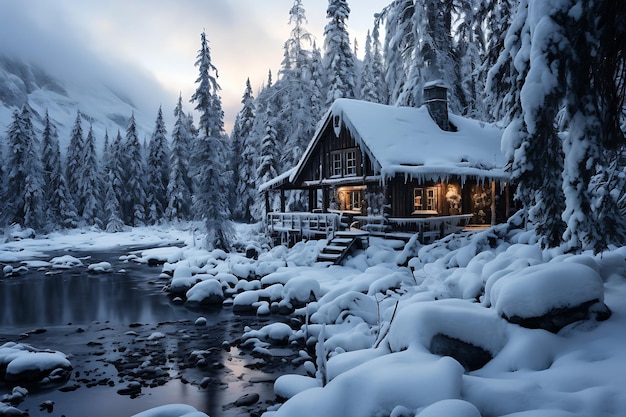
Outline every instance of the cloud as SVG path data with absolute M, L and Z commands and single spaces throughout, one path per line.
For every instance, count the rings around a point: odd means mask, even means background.
M 173 103 L 176 98 L 164 90 L 153 74 L 125 57 L 110 53 L 100 53 L 89 46 L 93 44 L 93 34 L 73 19 L 71 13 L 67 13 L 66 2 L 62 1 L 54 2 L 31 0 L 24 0 L 19 2 L 3 1 L 3 12 L 0 16 L 0 54 L 18 58 L 37 66 L 59 79 L 83 89 L 87 89 L 94 85 L 104 85 L 120 96 L 127 97 L 135 106 L 147 111 L 153 106 L 155 114 L 159 103 L 170 96 Z
M 0 53 L 20 57 L 42 67 L 56 77 L 85 85 L 102 82 L 120 95 L 125 95 L 138 107 L 154 114 L 161 104 L 165 115 L 170 115 L 180 91 L 189 110 L 194 106 L 187 101 L 195 89 L 197 69 L 194 65 L 200 44 L 200 33 L 205 30 L 210 44 L 213 62 L 220 71 L 219 83 L 228 126 L 232 123 L 239 108 L 246 80 L 249 76 L 255 91 L 265 82 L 270 68 L 276 78 L 283 52 L 282 47 L 289 35 L 288 14 L 294 0 L 132 0 L 81 1 L 71 0 L 0 0 Z M 319 48 L 323 45 L 323 30 L 326 23 L 326 1 L 304 0 L 309 23 L 306 28 L 315 35 Z M 368 3 L 353 5 L 349 28 L 363 46 L 365 32 L 371 25 L 373 12 L 366 12 L 362 9 L 380 9 Z M 388 0 L 376 0 L 382 7 Z

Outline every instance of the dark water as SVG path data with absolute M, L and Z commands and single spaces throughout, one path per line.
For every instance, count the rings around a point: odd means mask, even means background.
M 258 415 L 275 400 L 272 382 L 282 371 L 294 369 L 289 365 L 294 353 L 287 349 L 274 349 L 275 358 L 263 360 L 235 348 L 226 349 L 223 344 L 240 337 L 246 324 L 258 328 L 267 323 L 267 319 L 235 316 L 229 309 L 206 312 L 191 311 L 182 306 L 171 304 L 162 290 L 167 281 L 158 278 L 162 268 L 120 261 L 125 252 L 89 253 L 50 253 L 48 259 L 66 254 L 82 259 L 84 266 L 66 270 L 32 270 L 17 277 L 0 279 L 0 345 L 9 341 L 25 342 L 37 347 L 58 350 L 69 355 L 75 372 L 64 387 L 73 391 L 65 392 L 58 386 L 45 389 L 31 389 L 29 397 L 17 408 L 29 411 L 30 415 L 78 417 L 128 416 L 159 405 L 178 403 L 189 404 L 213 417 L 245 415 Z M 102 261 L 111 262 L 114 272 L 96 275 L 86 273 L 87 265 Z M 261 401 L 250 407 L 234 407 L 232 403 L 242 396 L 258 392 Z M 142 392 L 135 398 L 117 393 L 131 381 L 142 381 Z M 160 370 L 162 375 L 157 378 L 136 376 L 137 370 L 147 363 Z M 56 402 L 52 414 L 39 410 L 39 404 L 47 400 Z M 204 351 L 205 366 L 197 366 L 196 351 Z M 208 326 L 195 326 L 194 322 L 199 315 L 207 318 Z M 0 396 L 12 388 L 0 385 Z M 200 388 L 200 382 L 208 378 L 209 382 Z M 165 337 L 149 338 L 157 332 Z
M 175 318 L 190 318 L 194 315 L 184 309 L 171 306 L 161 290 L 166 281 L 157 279 L 162 269 L 131 262 L 125 262 L 118 260 L 125 252 L 94 254 L 60 252 L 50 254 L 49 260 L 56 256 L 69 255 L 82 259 L 84 266 L 67 270 L 46 268 L 40 271 L 31 271 L 15 278 L 3 279 L 0 288 L 0 326 L 33 327 L 52 326 L 68 324 L 86 324 L 96 321 L 108 321 L 115 324 L 126 324 L 134 322 L 156 323 Z M 113 266 L 113 273 L 95 275 L 86 273 L 87 265 L 104 261 L 110 262 Z

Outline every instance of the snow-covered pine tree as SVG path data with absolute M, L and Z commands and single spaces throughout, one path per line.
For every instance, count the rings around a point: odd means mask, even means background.
M 193 174 L 194 195 L 193 210 L 196 218 L 204 223 L 207 234 L 207 245 L 212 248 L 230 249 L 232 230 L 228 193 L 231 188 L 231 175 L 227 170 L 226 160 L 227 150 L 225 139 L 222 104 L 221 99 L 218 95 L 220 88 L 217 82 L 217 68 L 212 64 L 209 46 L 204 31 L 201 35 L 201 46 L 197 56 L 196 65 L 199 70 L 199 75 L 196 81 L 197 88 L 191 100 L 196 103 L 195 109 L 201 114 L 198 126 L 199 133 L 194 145 L 193 160 Z
M 280 73 L 281 77 L 275 84 L 276 93 L 271 99 L 273 108 L 278 110 L 275 114 L 276 119 L 272 124 L 277 133 L 277 137 L 284 138 L 279 147 L 281 151 L 279 173 L 295 166 L 301 157 L 313 134 L 315 126 L 320 116 L 319 110 L 321 106 L 319 88 L 312 73 L 315 64 L 312 59 L 318 58 L 308 49 L 312 44 L 312 35 L 305 29 L 306 19 L 305 11 L 300 0 L 295 0 L 293 5 L 289 12 L 289 23 L 293 26 L 288 39 L 285 43 L 285 58 Z M 287 203 L 291 210 L 304 210 L 306 205 L 306 198 L 303 192 L 297 191 L 291 191 Z
M 121 206 L 113 187 L 114 175 L 111 166 L 105 170 L 105 176 L 102 181 L 103 185 L 104 203 L 104 227 L 106 232 L 111 233 L 123 232 L 124 224 L 120 217 Z
M 4 144 L 2 140 L 0 143 L 0 200 L 3 203 L 0 203 L 0 207 L 2 207 L 2 210 L 0 210 L 0 227 L 4 226 L 8 220 L 5 218 L 6 212 L 5 206 L 8 200 L 8 195 L 7 197 L 5 187 L 6 181 L 6 175 L 4 155 L 4 151 L 3 146 Z
M 395 0 L 382 11 L 376 22 L 377 27 L 384 19 L 386 31 L 383 53 L 386 66 L 385 77 L 385 83 L 388 89 L 388 97 L 384 102 L 388 104 L 406 104 L 406 98 L 403 103 L 399 103 L 400 97 L 405 88 L 409 74 L 410 64 L 414 67 L 413 79 L 420 74 L 422 62 L 413 63 L 413 58 L 417 59 L 416 51 L 417 47 L 416 31 L 414 19 L 415 15 L 415 5 L 413 0 Z M 419 76 L 416 81 L 419 81 Z
M 338 98 L 354 98 L 356 94 L 356 67 L 348 33 L 346 23 L 349 17 L 350 9 L 347 0 L 329 0 L 327 11 L 327 17 L 328 21 L 324 31 L 324 56 L 323 61 L 327 76 L 328 88 L 326 100 L 326 105 L 329 106 Z
M 123 182 L 123 196 L 120 201 L 122 206 L 123 219 L 125 223 L 131 226 L 140 226 L 144 224 L 145 220 L 145 166 L 142 157 L 141 146 L 137 134 L 135 117 L 133 112 L 130 118 L 126 133 L 125 141 L 122 144 L 124 173 Z
M 119 232 L 123 230 L 124 223 L 122 220 L 122 210 L 121 203 L 124 193 L 124 177 L 123 140 L 119 129 L 115 138 L 108 147 L 108 154 L 105 158 L 106 162 L 102 193 L 104 197 L 104 213 L 103 217 L 105 230 L 110 233 Z
M 372 39 L 369 29 L 366 36 L 363 64 L 361 74 L 361 83 L 360 98 L 365 101 L 380 103 L 381 101 L 379 94 L 378 80 L 374 78 L 373 65 L 374 65 L 372 49 Z
M 485 84 L 489 82 L 489 73 L 491 69 L 497 66 L 499 58 L 505 47 L 505 40 L 507 32 L 511 24 L 511 19 L 518 1 L 514 0 L 486 0 L 477 4 L 475 9 L 476 25 L 480 25 L 484 31 L 485 47 L 481 64 L 478 69 L 478 79 Z M 507 107 L 499 106 L 498 110 L 493 108 L 502 102 L 496 99 L 497 96 L 490 94 L 492 89 L 485 87 L 485 89 L 479 96 L 482 100 L 485 107 L 485 114 L 483 115 L 485 120 L 498 120 L 504 117 Z
M 311 113 L 311 97 L 312 81 L 309 65 L 310 53 L 306 46 L 311 46 L 313 36 L 304 28 L 307 21 L 305 11 L 301 0 L 295 0 L 293 5 L 289 12 L 289 23 L 293 26 L 290 35 L 285 44 L 285 60 L 280 72 L 281 78 L 276 82 L 276 87 L 280 92 L 275 98 L 275 102 L 279 100 L 279 111 L 276 115 L 278 119 L 274 126 L 281 134 L 285 141 L 281 157 L 283 169 L 289 169 L 297 163 L 312 134 L 312 128 L 315 124 L 318 115 Z
M 571 0 L 553 12 L 563 21 L 555 19 L 562 27 L 568 42 L 557 44 L 561 48 L 556 60 L 548 51 L 542 58 L 547 60 L 551 68 L 557 67 L 560 59 L 564 61 L 564 78 L 567 88 L 565 95 L 567 127 L 567 133 L 564 146 L 566 154 L 563 189 L 566 197 L 566 210 L 563 217 L 568 225 L 564 237 L 569 250 L 593 249 L 597 254 L 611 245 L 623 245 L 626 241 L 626 225 L 617 206 L 618 191 L 613 188 L 618 182 L 616 172 L 611 171 L 611 152 L 624 145 L 624 132 L 620 126 L 624 120 L 624 106 L 626 65 L 624 52 L 626 7 L 621 1 L 617 3 L 605 0 Z M 531 12 L 546 6 L 535 1 L 530 4 Z
M 43 171 L 41 160 L 41 148 L 39 140 L 36 136 L 32 122 L 32 115 L 30 106 L 27 102 L 22 108 L 21 112 L 15 111 L 13 115 L 13 120 L 8 130 L 7 139 L 9 150 L 6 163 L 7 175 L 6 195 L 9 199 L 5 202 L 8 221 L 17 223 L 40 231 L 44 226 L 45 213 L 43 189 L 44 184 Z
M 170 168 L 167 192 L 167 205 L 165 216 L 169 221 L 176 221 L 187 220 L 190 218 L 191 210 L 192 189 L 188 163 L 191 155 L 190 148 L 190 141 L 189 120 L 183 111 L 182 104 L 182 96 L 180 96 L 174 111 L 174 115 L 176 120 L 172 134 L 172 144 L 170 158 Z
M 460 58 L 456 47 L 453 30 L 453 21 L 458 17 L 467 18 L 459 14 L 459 4 L 462 0 L 419 0 L 423 3 L 421 9 L 424 14 L 423 25 L 420 29 L 421 37 L 430 41 L 423 44 L 421 52 L 427 70 L 424 74 L 424 81 L 442 79 L 449 86 L 448 103 L 450 110 L 458 114 L 463 114 L 466 107 L 466 98 L 461 83 L 461 78 L 459 72 L 461 67 Z
M 271 105 L 266 108 L 266 114 L 265 135 L 262 140 L 258 165 L 256 173 L 257 179 L 257 187 L 279 175 L 277 169 L 278 163 L 277 157 L 278 151 L 277 149 L 278 143 L 277 133 L 272 124 L 273 118 L 273 109 Z M 260 219 L 264 218 L 265 208 L 265 202 L 259 199 L 255 205 L 253 214 L 255 218 Z M 278 200 L 275 195 L 270 194 L 270 210 L 279 209 Z
M 564 198 L 560 190 L 562 182 L 563 158 L 561 142 L 554 127 L 554 118 L 558 109 L 562 86 L 559 80 L 560 76 L 551 72 L 544 59 L 531 63 L 531 53 L 535 52 L 537 48 L 550 47 L 554 42 L 558 43 L 563 34 L 555 28 L 554 37 L 550 38 L 544 33 L 535 41 L 533 36 L 538 36 L 528 17 L 528 0 L 522 0 L 509 29 L 503 52 L 490 74 L 488 86 L 492 92 L 502 98 L 502 104 L 493 107 L 497 110 L 501 108 L 507 111 L 505 119 L 508 125 L 503 136 L 503 148 L 510 161 L 510 169 L 513 181 L 517 185 L 516 198 L 522 202 L 529 220 L 537 230 L 543 247 L 554 247 L 560 245 L 565 225 L 560 218 L 564 208 Z M 541 79 L 545 76 L 553 81 L 547 85 L 541 85 Z M 533 88 L 538 90 L 529 95 Z
M 256 188 L 256 171 L 258 150 L 252 132 L 255 115 L 254 99 L 251 85 L 249 79 L 246 82 L 246 87 L 241 101 L 243 106 L 239 113 L 231 136 L 234 149 L 233 155 L 235 158 L 238 151 L 239 155 L 238 162 L 234 168 L 233 182 L 235 185 L 235 193 L 236 197 L 233 202 L 233 214 L 235 218 L 248 222 L 252 221 L 251 209 L 257 197 L 258 192 Z
M 149 144 L 146 168 L 147 188 L 146 186 L 147 202 L 147 221 L 151 224 L 156 224 L 163 219 L 167 206 L 167 193 L 170 169 L 169 161 L 170 155 L 169 146 L 166 137 L 167 133 L 161 107 L 159 107 L 154 131 L 151 140 Z
M 46 212 L 46 217 L 49 228 L 59 227 L 68 228 L 72 228 L 77 226 L 77 214 L 73 200 L 69 194 L 64 172 L 62 168 L 60 149 L 57 130 L 50 118 L 47 109 L 44 119 L 44 127 L 42 135 L 42 161 L 44 176 L 44 187 L 43 187 Z
M 82 213 L 80 193 L 80 189 L 82 162 L 84 144 L 84 140 L 82 128 L 82 114 L 78 110 L 75 122 L 71 131 L 70 138 L 66 154 L 66 172 L 68 189 L 74 205 L 79 215 Z
M 91 124 L 89 130 L 84 142 L 81 171 L 79 186 L 79 193 L 80 199 L 79 201 L 80 213 L 83 223 L 89 226 L 94 225 L 102 227 L 102 222 L 98 217 L 99 201 L 101 201 L 99 193 L 101 186 L 98 176 L 99 170 L 96 156 L 95 145 L 95 139 L 92 125 Z
M 463 100 L 463 107 L 461 113 L 472 118 L 480 120 L 488 120 L 487 111 L 484 101 L 485 78 L 481 78 L 482 73 L 480 71 L 483 57 L 486 53 L 485 46 L 484 26 L 473 0 L 461 0 L 458 5 L 457 13 L 460 17 L 455 31 L 456 43 L 454 50 L 455 59 L 459 66 L 457 73 L 459 78 L 458 84 L 459 94 Z
M 317 124 L 317 121 L 323 117 L 325 110 L 325 99 L 326 95 L 325 88 L 326 80 L 321 53 L 314 40 L 312 47 L 309 65 L 308 63 L 311 79 L 310 102 L 310 111 L 314 118 L 314 124 Z

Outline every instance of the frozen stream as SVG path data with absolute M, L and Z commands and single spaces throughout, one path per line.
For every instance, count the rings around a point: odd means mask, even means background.
M 51 415 L 73 417 L 128 416 L 155 406 L 173 403 L 189 404 L 213 417 L 244 415 L 258 415 L 275 401 L 272 382 L 280 373 L 294 371 L 290 361 L 295 353 L 288 349 L 273 349 L 274 356 L 269 359 L 256 358 L 230 344 L 243 333 L 244 326 L 260 327 L 270 321 L 252 316 L 236 316 L 228 309 L 209 312 L 192 311 L 182 306 L 172 305 L 161 289 L 166 281 L 157 279 L 162 269 L 118 260 L 125 252 L 108 252 L 96 253 L 65 252 L 46 254 L 50 258 L 68 254 L 83 260 L 84 265 L 66 270 L 33 269 L 16 277 L 0 279 L 0 345 L 10 341 L 29 343 L 35 347 L 58 350 L 67 354 L 74 368 L 70 380 L 64 385 L 42 390 L 29 389 L 30 395 L 17 407 L 34 415 L 49 415 L 38 407 L 47 399 L 56 403 Z M 111 262 L 114 272 L 96 275 L 86 273 L 87 265 L 103 261 Z M 237 407 L 233 404 L 243 396 L 259 394 L 261 400 L 250 406 Z M 132 395 L 117 392 L 136 382 L 141 382 L 141 391 Z M 200 315 L 207 319 L 207 326 L 197 326 L 193 323 Z M 0 397 L 12 388 L 0 385 Z

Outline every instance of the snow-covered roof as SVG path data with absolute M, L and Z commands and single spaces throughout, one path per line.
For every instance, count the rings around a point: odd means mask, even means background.
M 258 189 L 260 193 L 262 192 L 279 185 L 283 183 L 289 179 L 293 172 L 295 172 L 295 166 L 274 178 L 266 182 L 261 184 Z
M 509 177 L 504 169 L 506 160 L 500 146 L 502 131 L 493 125 L 455 115 L 449 113 L 449 120 L 456 127 L 457 131 L 443 131 L 430 116 L 427 108 L 423 106 L 419 108 L 391 106 L 351 99 L 338 99 L 330 108 L 324 119 L 332 124 L 337 137 L 342 126 L 346 127 L 360 147 L 369 155 L 383 179 L 399 174 L 421 179 L 444 179 L 451 175 L 464 177 L 505 179 Z M 324 130 L 325 123 L 319 129 L 290 178 L 293 181 L 309 157 Z

